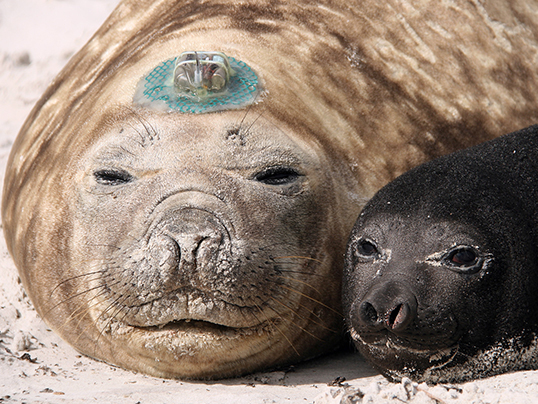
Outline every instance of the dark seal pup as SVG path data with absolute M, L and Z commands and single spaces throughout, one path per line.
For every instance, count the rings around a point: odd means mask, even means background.
M 538 368 L 538 354 L 536 334 L 538 330 L 538 126 L 534 126 L 426 163 L 404 174 L 380 190 L 365 207 L 355 225 L 348 245 L 344 284 L 344 306 L 350 333 L 359 351 L 390 379 L 397 380 L 407 377 L 420 382 L 460 382 L 512 371 Z

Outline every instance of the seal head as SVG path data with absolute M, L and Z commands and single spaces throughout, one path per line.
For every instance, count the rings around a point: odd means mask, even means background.
M 344 283 L 344 301 L 346 317 L 351 335 L 361 353 L 392 380 L 408 377 L 420 382 L 458 382 L 521 369 L 533 369 L 537 367 L 536 333 L 538 329 L 538 300 L 535 291 L 538 284 L 537 213 L 535 201 L 538 196 L 537 162 L 538 152 L 538 127 L 534 127 L 425 164 L 401 176 L 379 191 L 363 210 L 354 228 L 348 245 Z
M 56 243 L 66 246 L 63 271 L 52 274 L 50 285 L 44 287 L 37 301 L 43 316 L 52 320 L 60 331 L 69 330 L 78 349 L 93 357 L 109 357 L 126 368 L 136 368 L 155 375 L 206 378 L 217 374 L 225 376 L 277 364 L 285 364 L 315 355 L 311 344 L 329 343 L 337 346 L 340 337 L 337 298 L 339 291 L 335 283 L 332 304 L 322 303 L 322 290 L 327 291 L 325 270 L 336 264 L 326 250 L 339 242 L 330 234 L 332 211 L 322 196 L 335 194 L 331 180 L 321 168 L 327 163 L 315 147 L 274 126 L 262 117 L 241 127 L 229 126 L 230 115 L 193 115 L 187 120 L 176 114 L 154 116 L 152 111 L 126 111 L 124 115 L 117 113 L 99 126 L 104 135 L 71 166 L 73 178 L 67 181 L 73 192 L 61 208 L 69 218 L 69 234 L 61 234 L 64 224 L 58 223 Z M 245 112 L 231 113 L 239 123 Z

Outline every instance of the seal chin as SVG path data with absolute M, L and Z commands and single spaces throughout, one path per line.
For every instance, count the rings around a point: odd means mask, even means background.
M 245 373 L 255 370 L 262 364 L 274 359 L 274 354 L 269 353 L 273 347 L 271 343 L 279 339 L 273 335 L 276 328 L 281 325 L 281 321 L 264 322 L 251 327 L 233 327 L 206 321 L 185 319 L 154 326 L 134 326 L 118 321 L 110 323 L 101 333 L 98 345 L 93 348 L 96 352 L 103 353 L 108 350 L 114 354 L 116 362 L 124 367 L 133 368 L 158 377 L 175 378 L 179 373 L 183 379 L 213 379 L 216 372 L 223 377 L 237 375 L 237 364 L 241 365 Z M 234 361 L 230 361 L 230 352 L 233 352 Z M 118 345 L 123 349 L 117 350 Z
M 407 377 L 417 382 L 432 381 L 432 372 L 445 372 L 442 370 L 453 366 L 460 351 L 460 347 L 458 342 L 449 345 L 441 346 L 434 346 L 430 345 L 420 346 L 409 341 L 400 339 L 388 334 L 378 336 L 375 342 L 365 342 L 356 332 L 352 331 L 351 335 L 362 355 L 368 358 L 371 363 L 380 370 L 382 374 L 392 381 L 399 382 L 402 378 Z

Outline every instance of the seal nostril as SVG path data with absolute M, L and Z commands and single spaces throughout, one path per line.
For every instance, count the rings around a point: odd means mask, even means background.
M 202 246 L 202 245 L 206 240 L 210 240 L 212 239 L 208 236 L 202 236 L 197 240 L 195 241 L 195 245 L 193 249 L 193 253 L 195 256 L 198 255 L 199 251 L 204 248 Z
M 359 320 L 365 325 L 370 326 L 375 326 L 378 322 L 378 314 L 375 308 L 371 303 L 367 302 L 363 302 L 359 308 Z
M 176 242 L 178 241 L 173 240 L 175 247 L 175 251 L 178 264 L 181 260 L 182 255 L 181 246 Z
M 413 318 L 414 317 L 413 312 L 408 303 L 401 303 L 394 308 L 387 316 L 386 323 L 387 328 L 393 331 L 400 331 L 406 328 Z
M 177 268 L 181 258 L 181 249 L 178 243 L 173 239 L 164 235 L 159 235 L 159 236 L 152 238 L 148 245 L 149 253 L 148 257 L 150 260 L 154 268 L 159 268 L 160 273 L 169 273 Z M 143 252 L 141 256 L 132 256 L 139 264 L 146 255 Z
M 396 308 L 392 310 L 388 317 L 388 325 L 391 329 L 401 321 L 402 313 L 401 314 L 403 304 L 399 304 Z

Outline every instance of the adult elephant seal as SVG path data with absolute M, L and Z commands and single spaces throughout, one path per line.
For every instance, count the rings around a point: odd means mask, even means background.
M 354 227 L 347 252 L 344 286 L 345 311 L 351 334 L 361 353 L 391 379 L 411 378 L 419 382 L 459 382 L 517 370 L 538 369 L 537 333 L 538 329 L 538 207 L 538 125 L 438 159 L 411 170 L 384 187 L 367 204 Z
M 3 216 L 4 233 L 25 287 L 38 312 L 54 330 L 83 353 L 128 368 L 163 377 L 219 378 L 292 363 L 335 349 L 344 328 L 340 307 L 341 275 L 346 239 L 363 202 L 395 176 L 422 162 L 527 125 L 538 119 L 537 12 L 524 2 L 497 2 L 487 6 L 477 2 L 420 2 L 390 3 L 374 1 L 153 1 L 123 1 L 87 45 L 68 64 L 35 107 L 13 147 L 4 183 Z

